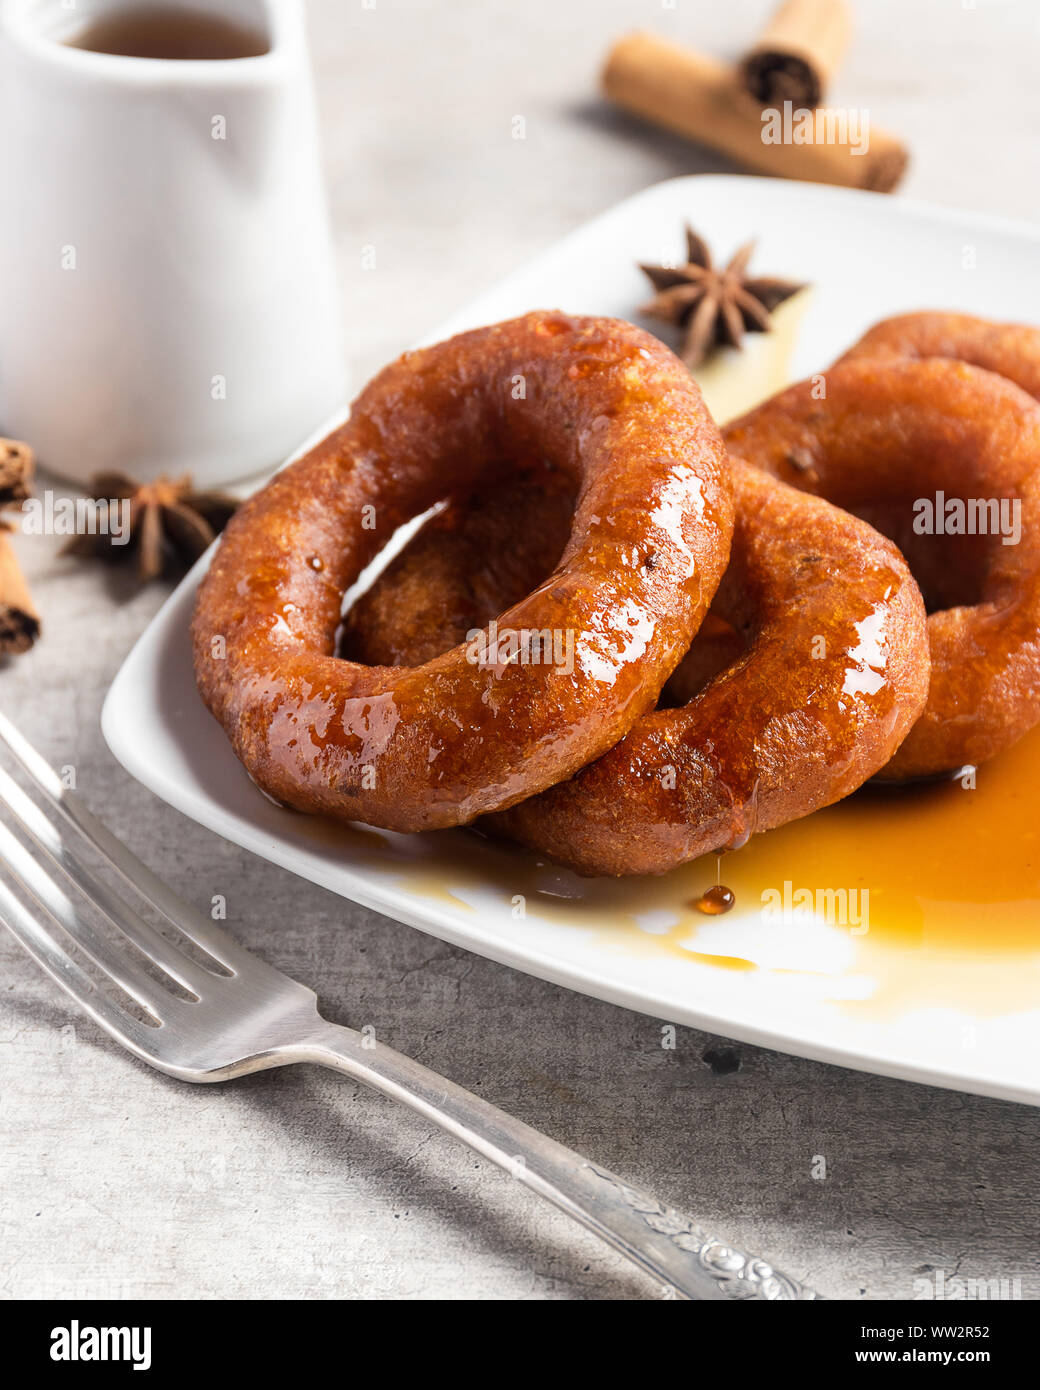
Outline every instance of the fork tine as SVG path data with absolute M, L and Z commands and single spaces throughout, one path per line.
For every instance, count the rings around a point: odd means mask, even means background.
M 155 1031 L 126 1013 L 104 994 L 43 925 L 0 879 L 0 921 L 55 982 L 85 1011 L 101 1026 L 119 1041 L 146 1057 L 150 1055 L 148 1034 Z
M 197 995 L 213 978 L 211 974 L 171 943 L 102 880 L 92 873 L 64 842 L 60 830 L 31 799 L 4 769 L 0 766 L 0 804 L 6 804 L 30 838 L 80 891 L 94 903 L 131 942 L 184 988 Z M 82 832 L 73 827 L 73 833 L 83 839 Z
M 61 886 L 33 857 L 4 824 L 0 821 L 0 859 L 12 873 L 14 877 L 68 934 L 77 947 L 92 959 L 96 965 L 159 1021 L 162 1015 L 158 1000 L 163 996 L 163 1007 L 182 1003 L 152 978 L 125 953 L 116 949 L 89 922 Z
M 109 862 L 127 884 L 155 907 L 176 930 L 227 969 L 237 973 L 253 973 L 263 965 L 258 958 L 238 946 L 230 935 L 214 925 L 176 894 L 124 845 L 64 786 L 55 772 L 0 711 L 0 738 L 9 748 L 20 764 L 67 822 L 75 827 Z

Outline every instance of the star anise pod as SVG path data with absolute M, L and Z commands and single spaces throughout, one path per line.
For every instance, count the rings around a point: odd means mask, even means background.
M 189 475 L 175 479 L 161 477 L 150 483 L 140 483 L 120 472 L 94 474 L 89 486 L 95 500 L 95 532 L 75 535 L 62 552 L 82 556 L 102 555 L 106 559 L 119 559 L 131 552 L 136 553 L 139 576 L 144 583 L 157 578 L 168 568 L 184 569 L 196 560 L 221 532 L 237 508 L 239 500 L 223 492 L 195 490 Z M 129 540 L 123 539 L 110 513 L 113 506 L 125 506 L 129 502 Z
M 741 347 L 744 331 L 768 332 L 771 312 L 805 285 L 772 277 L 748 277 L 747 270 L 755 245 L 754 240 L 741 247 L 723 269 L 716 269 L 706 242 L 688 224 L 686 228 L 687 262 L 679 267 L 640 265 L 658 293 L 641 311 L 651 316 L 680 325 L 685 331 L 680 355 L 691 370 L 699 366 L 714 345 Z

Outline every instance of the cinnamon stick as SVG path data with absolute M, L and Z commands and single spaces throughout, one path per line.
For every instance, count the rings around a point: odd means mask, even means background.
M 905 172 L 909 154 L 898 138 L 876 128 L 862 113 L 822 108 L 800 112 L 787 101 L 782 111 L 761 108 L 738 83 L 735 69 L 713 58 L 643 31 L 622 38 L 610 52 L 602 76 L 603 91 L 614 102 L 644 119 L 716 150 L 757 172 L 781 177 L 889 192 Z M 812 139 L 807 138 L 807 123 L 813 127 Z
M 20 654 L 31 647 L 40 632 L 40 619 L 7 534 L 7 527 L 0 528 L 0 656 Z
M 821 103 L 829 80 L 845 54 L 852 34 L 852 15 L 847 0 L 783 0 L 757 41 L 738 65 L 739 82 L 760 105 L 780 105 L 788 99 L 797 107 L 816 107 Z
M 34 453 L 27 444 L 12 439 L 0 438 L 0 507 L 21 502 L 29 497 L 34 469 Z

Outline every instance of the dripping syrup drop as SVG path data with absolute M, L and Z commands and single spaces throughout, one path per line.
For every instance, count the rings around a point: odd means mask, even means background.
M 717 884 L 703 893 L 695 904 L 698 910 L 707 915 L 721 915 L 729 911 L 734 907 L 736 900 L 734 892 L 729 888 L 721 884 Z

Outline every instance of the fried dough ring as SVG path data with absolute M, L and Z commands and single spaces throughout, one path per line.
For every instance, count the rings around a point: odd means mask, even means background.
M 644 716 L 619 745 L 571 778 L 483 823 L 586 874 L 660 873 L 712 850 L 738 847 L 755 831 L 773 828 L 846 796 L 884 764 L 922 710 L 928 685 L 925 615 L 920 593 L 896 548 L 863 522 L 733 460 L 736 518 L 730 564 L 713 606 L 717 627 L 699 638 L 671 684 L 693 698 L 681 708 L 661 708 Z M 460 503 L 419 533 L 347 617 L 347 641 L 370 659 L 383 659 L 388 650 L 404 658 L 400 640 L 417 631 L 407 606 L 422 584 L 432 586 L 443 616 L 435 640 L 450 643 L 460 637 L 463 626 L 486 622 L 490 605 L 509 602 L 518 578 L 495 561 L 501 550 L 482 556 L 475 583 L 465 569 L 482 534 L 500 535 L 513 517 L 521 564 L 551 563 L 551 546 L 560 535 L 562 502 L 553 492 L 523 512 L 510 507 L 508 494 Z M 549 538 L 532 544 L 524 540 L 532 530 Z M 743 654 L 734 660 L 734 635 Z
M 876 324 L 838 360 L 844 362 L 866 357 L 908 359 L 948 358 L 961 361 L 1005 376 L 1040 401 L 1040 329 L 1025 325 L 992 322 L 964 314 L 925 311 L 892 317 Z
M 621 321 L 537 313 L 406 355 L 379 374 L 360 395 L 347 422 L 253 497 L 231 521 L 199 592 L 193 623 L 195 673 L 200 691 L 254 780 L 271 796 L 293 807 L 404 831 L 449 826 L 501 808 L 566 777 L 616 743 L 653 702 L 699 626 L 725 568 L 732 518 L 730 485 L 719 433 L 681 362 L 653 337 Z M 572 534 L 555 574 L 501 618 L 514 632 L 571 634 L 575 665 L 507 659 L 479 662 L 462 646 L 416 669 L 360 666 L 333 656 L 343 594 L 399 525 L 459 488 L 492 476 L 516 454 L 550 458 L 579 493 Z
M 933 670 L 925 712 L 880 777 L 893 781 L 932 776 L 986 760 L 1014 743 L 1040 720 L 1040 408 L 1023 390 L 1001 376 L 961 362 L 867 357 L 840 363 L 825 373 L 826 399 L 817 399 L 814 382 L 800 382 L 725 428 L 728 446 L 773 475 L 864 517 L 896 541 L 907 555 L 929 603 L 928 634 Z M 1021 542 L 1005 546 L 1000 535 L 918 536 L 913 529 L 915 506 L 941 492 L 950 498 L 1020 502 Z

